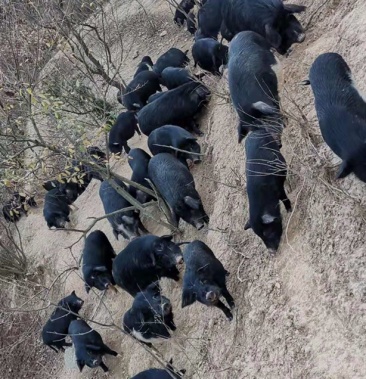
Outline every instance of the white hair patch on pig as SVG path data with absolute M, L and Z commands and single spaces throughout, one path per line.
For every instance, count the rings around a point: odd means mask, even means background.
M 277 77 L 278 85 L 278 90 L 280 93 L 283 86 L 283 74 L 282 65 L 279 59 L 274 55 L 274 57 L 276 61 L 276 63 L 271 66 L 272 71 L 273 70 Z

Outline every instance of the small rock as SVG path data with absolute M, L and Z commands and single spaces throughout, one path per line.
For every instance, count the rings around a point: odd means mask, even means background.
M 281 285 L 278 281 L 276 284 L 275 282 L 275 287 L 278 289 L 282 288 L 281 287 Z
M 135 52 L 132 57 L 132 59 L 136 59 L 139 55 L 139 51 L 135 51 Z
M 165 29 L 160 35 L 160 37 L 165 37 L 163 36 L 167 35 L 167 31 Z

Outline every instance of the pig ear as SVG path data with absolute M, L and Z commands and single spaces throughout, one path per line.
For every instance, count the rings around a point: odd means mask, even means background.
M 185 204 L 189 206 L 189 207 L 193 209 L 198 210 L 200 206 L 200 201 L 189 196 L 185 196 L 184 199 Z
M 85 289 L 87 293 L 87 295 L 90 291 L 91 287 L 86 283 L 85 284 Z
M 281 45 L 282 39 L 282 38 L 280 35 L 271 25 L 267 24 L 265 26 L 266 39 L 271 45 L 272 46 L 277 49 Z
M 277 109 L 272 106 L 269 105 L 264 102 L 260 101 L 256 102 L 257 103 L 252 104 L 252 108 L 258 111 L 264 115 L 272 115 L 277 113 Z
M 262 222 L 265 224 L 269 224 L 274 222 L 277 217 L 267 214 L 263 214 L 265 215 L 262 215 Z
M 194 142 L 197 141 L 197 138 L 193 136 L 189 137 L 187 137 L 186 136 L 185 141 L 191 142 L 190 141 Z
M 160 295 L 161 291 L 161 289 L 159 281 L 156 281 L 152 283 L 146 288 L 146 291 L 149 291 L 154 292 L 155 295 Z
M 78 367 L 80 371 L 81 373 L 85 365 L 85 362 L 81 360 L 77 360 L 76 362 Z
M 337 173 L 336 178 L 339 179 L 344 178 L 350 174 L 351 174 L 352 170 L 352 167 L 349 162 L 345 161 L 343 161 Z
M 247 230 L 251 228 L 251 225 L 249 220 L 248 220 L 244 227 L 244 230 Z
M 196 294 L 192 289 L 188 288 L 184 288 L 183 290 L 182 297 L 182 308 L 183 308 L 192 304 L 196 301 Z
M 121 219 L 127 224 L 131 225 L 135 222 L 134 221 L 133 217 L 128 216 L 124 215 L 123 215 Z
M 305 11 L 306 10 L 306 6 L 293 4 L 285 4 L 284 7 L 285 11 L 292 14 L 295 13 L 301 13 Z
M 75 295 L 76 296 L 75 290 L 73 290 L 71 294 L 71 295 Z

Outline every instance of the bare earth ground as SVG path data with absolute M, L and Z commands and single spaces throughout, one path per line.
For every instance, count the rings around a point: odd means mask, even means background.
M 364 0 L 352 1 L 303 0 L 309 8 L 303 18 L 304 25 L 311 21 L 306 42 L 296 46 L 289 58 L 280 58 L 283 64 L 282 104 L 289 120 L 283 139 L 283 151 L 290 169 L 288 191 L 294 210 L 292 214 L 284 216 L 285 232 L 278 256 L 270 257 L 257 237 L 250 231 L 245 232 L 243 228 L 248 216 L 244 171 L 245 159 L 243 147 L 237 143 L 236 115 L 231 105 L 222 97 L 228 95 L 226 79 L 206 79 L 215 93 L 200 123 L 205 135 L 200 140 L 207 155 L 201 165 L 193 169 L 193 175 L 211 221 L 209 230 L 199 231 L 182 224 L 182 241 L 201 239 L 209 245 L 230 273 L 228 287 L 237 303 L 234 320 L 230 323 L 219 310 L 197 304 L 185 309 L 180 309 L 181 283 L 164 281 L 164 293 L 173 303 L 177 330 L 171 341 L 155 345 L 166 360 L 173 357 L 176 368 L 187 368 L 187 378 L 366 378 L 366 310 L 365 185 L 351 176 L 338 182 L 333 180 L 338 160 L 323 143 L 317 123 L 310 88 L 298 84 L 307 77 L 309 67 L 316 56 L 323 52 L 334 51 L 341 53 L 349 64 L 361 90 L 366 90 L 366 4 Z M 187 32 L 178 29 L 173 23 L 171 13 L 165 1 L 142 0 L 158 30 L 153 33 L 144 13 L 134 0 L 113 1 L 111 5 L 124 19 L 125 46 L 134 43 L 121 75 L 129 80 L 139 59 L 148 53 L 154 59 L 172 46 L 190 50 L 192 42 Z M 41 206 L 34 213 L 19 222 L 27 252 L 36 266 L 44 267 L 48 284 L 59 272 L 77 263 L 84 243 L 79 243 L 71 250 L 65 249 L 80 237 L 77 233 L 48 231 L 42 215 Z M 121 354 L 118 358 L 107 357 L 106 362 L 110 369 L 109 378 L 128 378 L 146 368 L 158 366 L 151 356 L 136 343 L 120 333 L 96 326 L 107 344 Z M 119 325 L 122 316 L 132 303 L 132 298 L 121 291 L 117 294 L 110 292 L 100 301 L 100 294 L 90 293 L 87 297 L 79 272 L 71 271 L 65 282 L 64 292 L 58 298 L 74 289 L 86 302 L 81 313 L 103 323 L 110 323 L 110 317 Z M 85 228 L 90 222 L 87 217 L 104 215 L 98 193 L 100 183 L 93 181 L 86 191 L 75 203 L 79 209 L 71 216 L 78 229 Z M 44 366 L 60 379 L 105 377 L 102 371 L 85 368 L 81 375 L 76 368 L 66 368 L 62 356 L 50 352 Z M 108 221 L 104 220 L 96 226 L 106 233 L 118 253 L 126 242 L 114 240 Z M 125 157 L 116 164 L 119 172 L 129 176 L 130 170 Z M 161 235 L 166 231 L 147 221 L 149 231 Z M 133 147 L 146 147 L 146 137 L 133 139 Z M 168 35 L 159 37 L 165 29 Z M 140 56 L 132 60 L 137 51 Z M 44 377 L 43 373 L 32 377 Z

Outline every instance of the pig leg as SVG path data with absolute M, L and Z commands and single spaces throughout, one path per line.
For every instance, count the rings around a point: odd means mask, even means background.
M 228 292 L 227 288 L 225 288 L 222 290 L 222 294 L 230 307 L 232 310 L 235 306 L 235 303 L 233 298 L 229 292 Z
M 284 205 L 285 207 L 287 212 L 290 212 L 292 209 L 291 203 L 287 196 L 287 195 L 283 187 L 282 187 L 280 195 L 280 199 Z
M 118 353 L 109 348 L 107 345 L 103 345 L 102 349 L 106 355 L 107 354 L 114 356 L 117 356 L 118 354 Z
M 130 152 L 130 148 L 127 143 L 127 141 L 122 144 L 122 145 L 124 149 L 124 151 L 128 154 Z
M 150 234 L 150 233 L 144 226 L 141 221 L 140 219 L 139 222 L 138 226 L 141 231 L 145 234 Z
M 135 130 L 139 136 L 141 136 L 141 132 L 138 126 L 137 127 L 136 125 Z
M 174 211 L 171 211 L 171 219 L 172 223 L 175 228 L 178 228 L 179 224 L 180 218 Z
M 233 317 L 232 313 L 229 308 L 228 308 L 219 300 L 215 306 L 223 311 L 225 315 L 229 320 L 230 321 L 232 321 Z
M 54 346 L 50 345 L 48 345 L 49 347 L 57 353 L 59 353 L 59 349 L 58 351 Z
M 174 331 L 176 330 L 176 327 L 173 321 L 172 320 L 168 320 L 167 322 L 166 320 L 166 326 L 170 327 L 168 328 Z
M 104 362 L 102 362 L 101 361 L 100 366 L 103 370 L 104 372 L 108 372 L 109 370 L 107 366 L 106 366 Z
M 190 120 L 189 125 L 188 123 L 189 127 L 189 128 L 192 132 L 193 133 L 198 135 L 199 136 L 203 136 L 204 134 L 203 132 L 199 130 L 198 125 L 195 121 L 196 120 Z

